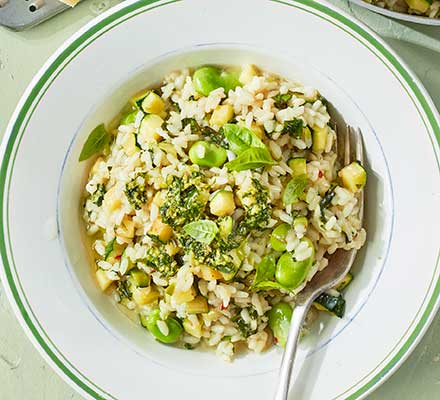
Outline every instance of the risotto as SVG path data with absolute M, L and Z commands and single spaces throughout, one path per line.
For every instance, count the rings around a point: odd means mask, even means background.
M 207 66 L 192 70 L 182 70 L 168 74 L 160 85 L 135 95 L 115 122 L 95 128 L 87 139 L 80 156 L 80 161 L 99 155 L 91 168 L 85 189 L 84 218 L 94 256 L 93 266 L 97 284 L 116 301 L 139 316 L 139 324 L 161 342 L 187 349 L 209 347 L 226 360 L 247 349 L 260 353 L 274 344 L 284 345 L 296 296 L 316 273 L 327 266 L 329 256 L 338 249 L 358 249 L 365 243 L 366 233 L 358 217 L 359 207 L 358 196 L 366 182 L 366 171 L 356 162 L 342 168 L 338 163 L 336 151 L 336 134 L 330 123 L 325 100 L 317 90 L 261 70 L 251 64 L 236 68 Z M 339 286 L 318 298 L 308 318 L 309 325 L 321 309 L 343 318 L 345 307 L 343 291 L 353 278 L 349 273 Z
M 440 0 L 373 0 L 364 0 L 367 2 L 374 5 L 394 11 L 399 12 L 431 18 L 440 18 Z

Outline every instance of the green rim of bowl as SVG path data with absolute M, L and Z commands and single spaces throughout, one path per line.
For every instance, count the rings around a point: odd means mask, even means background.
M 0 201 L 2 205 L 5 224 L 0 224 L 0 250 L 3 267 L 3 280 L 8 292 L 9 298 L 16 311 L 17 316 L 30 337 L 45 358 L 72 387 L 94 399 L 101 400 L 116 398 L 92 382 L 73 366 L 56 347 L 37 320 L 27 300 L 15 268 L 12 251 L 9 240 L 8 207 L 4 200 L 8 198 L 10 181 L 16 154 L 27 125 L 40 100 L 44 95 L 48 88 L 67 65 L 86 47 L 110 29 L 139 14 L 157 8 L 183 1 L 173 0 L 156 4 L 159 0 L 139 0 L 128 4 L 123 4 L 110 11 L 88 24 L 62 46 L 43 67 L 31 83 L 22 98 L 9 124 L 2 146 L 3 157 L 0 172 Z M 327 21 L 348 33 L 380 58 L 400 82 L 407 93 L 414 103 L 428 131 L 432 130 L 437 142 L 428 133 L 439 166 L 439 159 L 437 146 L 440 142 L 440 129 L 439 118 L 429 97 L 421 85 L 408 69 L 390 49 L 367 28 L 356 22 L 344 13 L 312 0 L 297 0 L 293 1 L 267 0 L 273 2 L 301 9 Z M 431 284 L 427 291 L 426 296 L 432 291 L 431 297 L 427 303 L 425 299 L 414 319 L 416 321 L 420 313 L 423 313 L 407 340 L 402 344 L 398 343 L 368 376 L 374 374 L 362 387 L 344 399 L 351 400 L 363 398 L 390 375 L 409 354 L 411 349 L 416 345 L 429 325 L 439 305 L 440 289 L 440 280 L 434 282 L 438 266 L 438 256 Z M 400 346 L 399 350 L 381 370 L 377 368 Z M 336 397 L 340 398 L 368 377 L 363 377 L 360 381 Z M 405 332 L 401 340 L 410 333 Z

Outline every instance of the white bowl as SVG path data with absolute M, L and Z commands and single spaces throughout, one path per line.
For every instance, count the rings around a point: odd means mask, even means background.
M 132 73 L 127 80 L 118 84 L 108 92 L 103 92 L 100 99 L 83 121 L 69 148 L 61 171 L 57 218 L 62 246 L 67 257 L 67 265 L 86 303 L 97 319 L 118 338 L 123 341 L 135 351 L 160 364 L 194 373 L 201 373 L 212 376 L 236 376 L 262 373 L 276 370 L 279 362 L 279 352 L 273 350 L 262 356 L 252 354 L 239 358 L 232 364 L 213 362 L 213 352 L 197 351 L 197 359 L 194 364 L 194 353 L 161 345 L 139 328 L 139 323 L 129 320 L 126 315 L 116 311 L 113 301 L 104 296 L 91 277 L 90 258 L 88 248 L 90 244 L 85 239 L 81 205 L 85 181 L 91 164 L 77 162 L 84 142 L 92 129 L 102 122 L 109 123 L 131 96 L 142 88 L 155 85 L 167 74 L 177 69 L 192 68 L 205 64 L 223 65 L 226 60 L 232 60 L 235 65 L 255 64 L 267 70 L 320 89 L 322 95 L 331 100 L 332 106 L 338 110 L 348 124 L 362 128 L 366 150 L 366 161 L 368 168 L 375 172 L 370 175 L 367 195 L 366 220 L 370 234 L 369 245 L 359 256 L 354 268 L 359 274 L 348 294 L 349 311 L 343 324 L 333 318 L 326 318 L 329 335 L 317 347 L 321 348 L 342 332 L 361 309 L 366 299 L 373 290 L 382 271 L 387 253 L 393 219 L 393 203 L 390 173 L 379 141 L 368 120 L 346 92 L 322 72 L 303 62 L 277 57 L 260 49 L 235 43 L 222 43 L 200 45 L 175 51 L 153 60 Z M 317 350 L 312 346 L 304 346 L 308 353 Z M 382 222 L 387 226 L 378 233 L 377 228 Z M 360 268 L 362 262 L 371 266 L 369 270 Z M 375 204 L 382 204 L 380 211 Z M 377 261 L 379 254 L 383 260 Z
M 181 350 L 158 344 L 139 326 L 125 317 L 96 287 L 91 272 L 80 219 L 80 199 L 88 164 L 77 162 L 79 151 L 90 129 L 113 118 L 132 93 L 159 80 L 169 70 L 208 63 L 229 64 L 253 62 L 272 71 L 314 85 L 335 106 L 349 124 L 362 128 L 369 172 L 366 221 L 369 241 L 357 259 L 355 270 L 356 277 L 347 294 L 347 316 L 342 320 L 323 316 L 321 326 L 301 344 L 302 370 L 291 395 L 297 398 L 318 400 L 363 398 L 399 366 L 424 333 L 439 305 L 438 239 L 436 234 L 440 219 L 436 211 L 440 181 L 437 159 L 440 151 L 434 134 L 440 132 L 439 118 L 425 90 L 397 56 L 370 30 L 326 3 L 304 0 L 293 2 L 254 0 L 211 2 L 190 0 L 181 2 L 127 1 L 92 22 L 61 47 L 30 84 L 11 120 L 2 147 L 3 160 L 0 177 L 4 221 L 0 243 L 3 266 L 1 276 L 14 309 L 32 341 L 60 375 L 86 397 L 97 399 L 130 399 L 143 396 L 197 398 L 208 392 L 211 399 L 271 398 L 274 389 L 281 350 L 275 349 L 261 355 L 251 354 L 227 365 L 211 353 Z M 269 21 L 277 21 L 276 29 L 263 29 Z M 238 20 L 226 25 L 233 9 Z M 168 25 L 180 34 L 167 33 L 163 26 Z M 259 12 L 245 18 L 257 3 Z

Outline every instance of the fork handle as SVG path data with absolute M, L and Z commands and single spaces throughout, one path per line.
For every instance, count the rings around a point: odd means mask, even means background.
M 313 297 L 303 304 L 299 305 L 294 308 L 291 320 L 288 337 L 285 349 L 284 351 L 280 368 L 278 384 L 276 393 L 273 400 L 287 400 L 288 396 L 290 382 L 293 365 L 295 359 L 298 343 L 298 341 L 301 329 L 307 314 L 313 302 Z

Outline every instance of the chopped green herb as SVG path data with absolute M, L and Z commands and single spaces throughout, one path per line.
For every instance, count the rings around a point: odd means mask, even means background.
M 327 208 L 331 203 L 331 202 L 335 195 L 335 191 L 336 185 L 332 185 L 328 191 L 325 194 L 321 200 L 319 204 L 320 206 L 321 212 L 322 214 L 323 210 Z
M 275 102 L 274 104 L 276 108 L 280 109 L 284 109 L 287 108 L 288 104 L 288 103 L 292 97 L 292 93 L 288 93 L 290 92 L 283 94 L 280 93 L 273 97 L 273 98 Z
M 182 121 L 183 128 L 190 124 L 191 128 L 191 133 L 208 137 L 214 143 L 223 147 L 227 147 L 224 141 L 224 138 L 222 134 L 222 131 L 220 132 L 215 131 L 212 127 L 206 126 L 201 127 L 198 123 L 194 118 L 184 118 Z
M 129 288 L 128 282 L 126 280 L 122 280 L 118 282 L 117 289 L 117 293 L 118 293 L 120 297 L 120 301 L 123 299 L 131 299 L 132 295 L 132 294 Z
M 182 121 L 183 128 L 184 128 L 188 125 L 190 125 L 192 134 L 196 134 L 198 135 L 202 134 L 200 126 L 197 121 L 193 118 L 184 118 Z
M 304 124 L 303 120 L 301 119 L 294 118 L 294 119 L 289 121 L 285 121 L 283 126 L 282 133 L 283 134 L 288 134 L 293 137 L 298 139 L 301 138 L 303 130 Z
M 139 110 L 134 110 L 136 111 L 131 111 L 123 117 L 120 123 L 122 125 L 128 125 L 134 123 L 136 119 L 137 113 L 138 115 Z
M 94 193 L 90 196 L 90 200 L 95 204 L 98 206 L 101 206 L 104 198 L 105 192 L 106 194 L 105 185 L 103 184 L 98 184 L 96 189 Z
M 204 126 L 206 127 L 202 127 L 202 134 L 205 136 L 210 138 L 212 142 L 216 144 L 225 148 L 229 148 L 228 147 L 224 140 L 224 137 L 221 132 L 216 131 L 212 128 L 208 126 Z
M 236 325 L 240 333 L 243 338 L 246 338 L 250 336 L 256 332 L 256 329 L 253 329 L 251 325 L 251 321 L 247 322 L 246 322 L 240 314 L 237 314 L 236 316 L 232 318 L 232 320 Z M 251 307 L 245 308 L 248 312 L 250 319 L 255 321 L 257 319 L 258 315 L 256 311 L 256 310 Z

